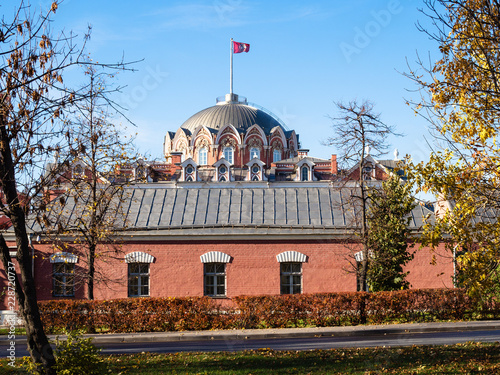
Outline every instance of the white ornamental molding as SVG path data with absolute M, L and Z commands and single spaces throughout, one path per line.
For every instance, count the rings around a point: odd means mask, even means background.
M 354 254 L 354 255 L 356 262 L 362 262 L 364 259 L 364 252 L 362 251 L 360 251 Z M 373 258 L 374 256 L 373 252 L 370 248 L 368 251 L 368 257 Z
M 55 253 L 50 256 L 50 263 L 69 263 L 76 264 L 78 261 L 78 256 L 74 254 L 65 252 L 57 252 L 59 253 Z
M 276 256 L 277 260 L 279 263 L 286 262 L 307 262 L 307 257 L 306 255 L 296 251 L 287 251 L 281 253 Z
M 263 144 L 261 140 L 255 137 L 252 137 L 247 144 L 249 145 L 247 146 L 254 147 L 260 149 L 262 149 L 262 144 Z
M 283 148 L 282 142 L 277 140 L 273 141 L 273 142 L 271 146 L 273 149 L 282 150 Z
M 234 139 L 230 137 L 227 137 L 223 139 L 222 144 L 225 147 L 231 147 L 235 148 L 236 147 L 236 143 L 235 139 Z
M 207 139 L 203 137 L 199 137 L 196 141 L 195 143 L 195 147 L 198 149 L 204 147 L 206 147 L 208 152 L 208 149 L 209 143 Z
M 125 257 L 125 263 L 153 263 L 155 259 L 152 255 L 144 252 L 137 251 L 127 254 Z
M 227 254 L 217 251 L 211 251 L 213 252 L 208 252 L 200 256 L 200 259 L 202 263 L 229 263 L 232 257 Z

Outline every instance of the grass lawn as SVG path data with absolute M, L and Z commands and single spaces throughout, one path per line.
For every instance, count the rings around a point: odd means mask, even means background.
M 395 348 L 347 349 L 303 351 L 275 351 L 267 349 L 239 352 L 157 354 L 145 353 L 133 355 L 104 356 L 110 367 L 110 374 L 136 375 L 161 374 L 360 374 L 500 374 L 500 344 L 465 343 L 451 346 L 419 346 Z M 0 374 L 22 374 L 21 370 L 13 371 L 12 367 L 7 367 L 7 362 L 3 357 L 0 361 Z

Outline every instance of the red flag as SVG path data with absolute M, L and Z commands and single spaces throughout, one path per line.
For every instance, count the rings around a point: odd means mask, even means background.
M 249 52 L 250 46 L 250 44 L 242 43 L 240 43 L 233 41 L 233 51 L 234 53 Z

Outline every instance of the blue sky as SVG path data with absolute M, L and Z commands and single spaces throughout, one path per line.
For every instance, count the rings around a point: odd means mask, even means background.
M 115 62 L 124 56 L 126 60 L 144 60 L 136 64 L 137 73 L 119 73 L 117 83 L 126 87 L 116 100 L 129 108 L 128 115 L 137 126 L 137 143 L 142 153 L 158 158 L 162 155 L 163 136 L 168 131 L 174 131 L 190 116 L 200 110 L 215 104 L 215 98 L 229 92 L 229 38 L 251 44 L 250 52 L 234 55 L 234 92 L 272 111 L 299 134 L 302 147 L 310 149 L 313 156 L 327 158 L 338 150 L 321 145 L 322 140 L 333 134 L 328 116 L 336 116 L 334 102 L 366 99 L 375 103 L 375 109 L 386 123 L 396 126 L 397 131 L 406 134 L 401 138 L 389 139 L 393 148 L 398 148 L 401 156 L 411 154 L 415 160 L 426 160 L 428 150 L 424 137 L 428 134 L 426 122 L 415 115 L 404 99 L 417 97 L 406 89 L 415 89 L 412 82 L 400 73 L 407 71 L 407 60 L 413 64 L 417 53 L 433 61 L 438 58 L 436 46 L 427 36 L 417 30 L 415 23 L 419 20 L 425 24 L 428 20 L 417 10 L 423 6 L 423 0 L 283 1 L 221 0 L 198 1 L 186 0 L 182 1 L 78 0 L 65 0 L 58 9 L 53 26 L 54 30 L 64 29 L 82 35 L 88 25 L 92 25 L 92 36 L 87 49 L 98 62 Z M 7 0 L 2 6 L 2 13 L 7 15 L 17 1 Z M 32 6 L 50 6 L 49 0 L 32 0 Z

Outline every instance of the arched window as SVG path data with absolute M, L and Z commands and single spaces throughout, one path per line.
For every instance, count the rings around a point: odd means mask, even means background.
M 207 163 L 207 148 L 203 147 L 199 149 L 198 154 L 198 164 L 201 165 L 206 165 Z
M 274 149 L 273 152 L 273 162 L 276 162 L 281 160 L 281 150 L 278 149 Z
M 196 180 L 196 167 L 190 164 L 188 164 L 184 169 L 184 181 L 191 182 Z
M 234 151 L 232 147 L 225 147 L 223 151 L 224 153 L 224 158 L 231 164 L 233 164 L 233 159 Z
M 225 182 L 226 180 L 227 179 L 223 176 L 221 176 L 219 181 L 221 182 Z
M 308 181 L 309 179 L 309 168 L 307 166 L 303 166 L 301 169 L 301 181 Z
M 256 158 L 259 159 L 260 157 L 260 149 L 256 148 L 257 147 L 252 147 L 250 150 L 250 159 Z

